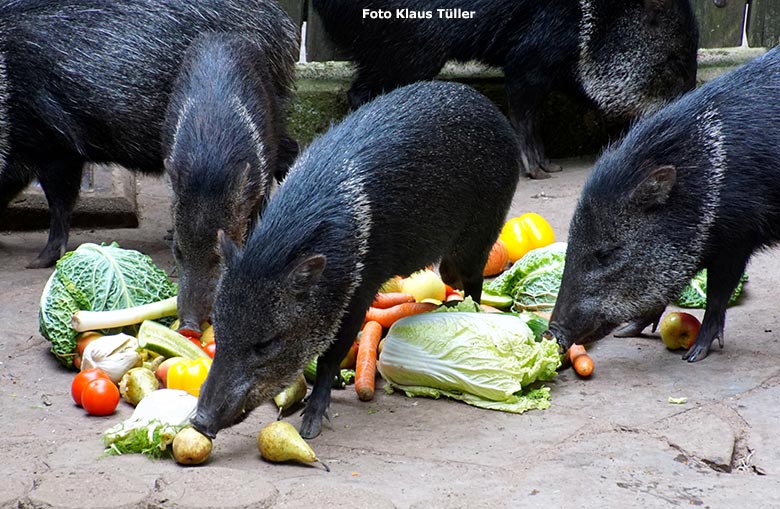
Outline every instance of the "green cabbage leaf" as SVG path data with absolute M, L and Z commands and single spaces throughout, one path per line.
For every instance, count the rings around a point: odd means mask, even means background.
M 486 281 L 483 286 L 484 291 L 494 294 L 512 296 L 514 303 L 512 309 L 516 311 L 551 311 L 557 298 L 563 274 L 567 243 L 558 242 L 528 252 L 511 267 L 492 281 Z
M 76 310 L 99 311 L 121 309 L 156 302 L 176 295 L 177 287 L 162 270 L 155 266 L 150 257 L 134 250 L 122 249 L 115 243 L 104 245 L 85 243 L 75 250 L 67 253 L 59 260 L 41 295 L 39 310 L 39 329 L 42 335 L 52 343 L 51 350 L 58 360 L 67 366 L 71 366 L 76 346 L 77 332 L 71 328 L 71 317 Z M 124 332 L 135 335 L 135 327 L 102 332 L 109 334 Z
M 702 269 L 690 281 L 683 290 L 677 300 L 677 306 L 685 308 L 705 308 L 707 300 L 707 269 Z M 744 273 L 729 300 L 728 305 L 734 304 L 741 294 L 743 288 L 743 284 L 748 281 L 748 274 Z

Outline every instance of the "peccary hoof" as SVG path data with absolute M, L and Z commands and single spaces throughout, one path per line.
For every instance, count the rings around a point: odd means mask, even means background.
M 687 360 L 689 362 L 696 362 L 702 360 L 708 356 L 709 347 L 698 343 L 694 343 L 694 344 L 682 357 L 683 360 Z
M 316 437 L 321 433 L 322 427 L 322 416 L 314 416 L 310 414 L 304 414 L 304 416 L 299 430 L 302 437 L 306 439 L 312 439 Z

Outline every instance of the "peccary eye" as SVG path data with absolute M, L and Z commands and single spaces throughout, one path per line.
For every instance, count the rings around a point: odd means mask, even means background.
M 619 254 L 620 248 L 619 246 L 610 246 L 612 247 L 603 248 L 598 250 L 594 252 L 594 257 L 598 265 L 603 266 L 607 266 L 613 263 Z
M 267 356 L 271 354 L 273 349 L 275 345 L 280 343 L 274 339 L 276 338 L 270 338 L 265 340 L 259 341 L 253 344 L 253 349 L 255 354 L 259 356 Z

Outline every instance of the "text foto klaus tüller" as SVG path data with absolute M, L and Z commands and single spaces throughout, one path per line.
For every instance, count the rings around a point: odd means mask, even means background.
M 362 15 L 363 19 L 473 19 L 475 15 L 475 11 L 471 11 L 458 8 L 427 10 L 416 10 L 403 8 L 393 10 L 373 9 L 362 9 Z

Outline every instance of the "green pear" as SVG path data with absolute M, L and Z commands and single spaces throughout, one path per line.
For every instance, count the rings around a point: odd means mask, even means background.
M 315 453 L 308 444 L 300 435 L 295 427 L 288 422 L 277 420 L 267 425 L 259 432 L 257 441 L 260 454 L 266 460 L 273 462 L 296 461 L 308 463 L 319 462 L 329 471 L 328 467 L 316 457 Z
M 295 380 L 292 385 L 274 397 L 274 401 L 279 410 L 278 419 L 282 419 L 282 413 L 297 403 L 303 400 L 306 395 L 308 388 L 306 380 L 302 372 Z

